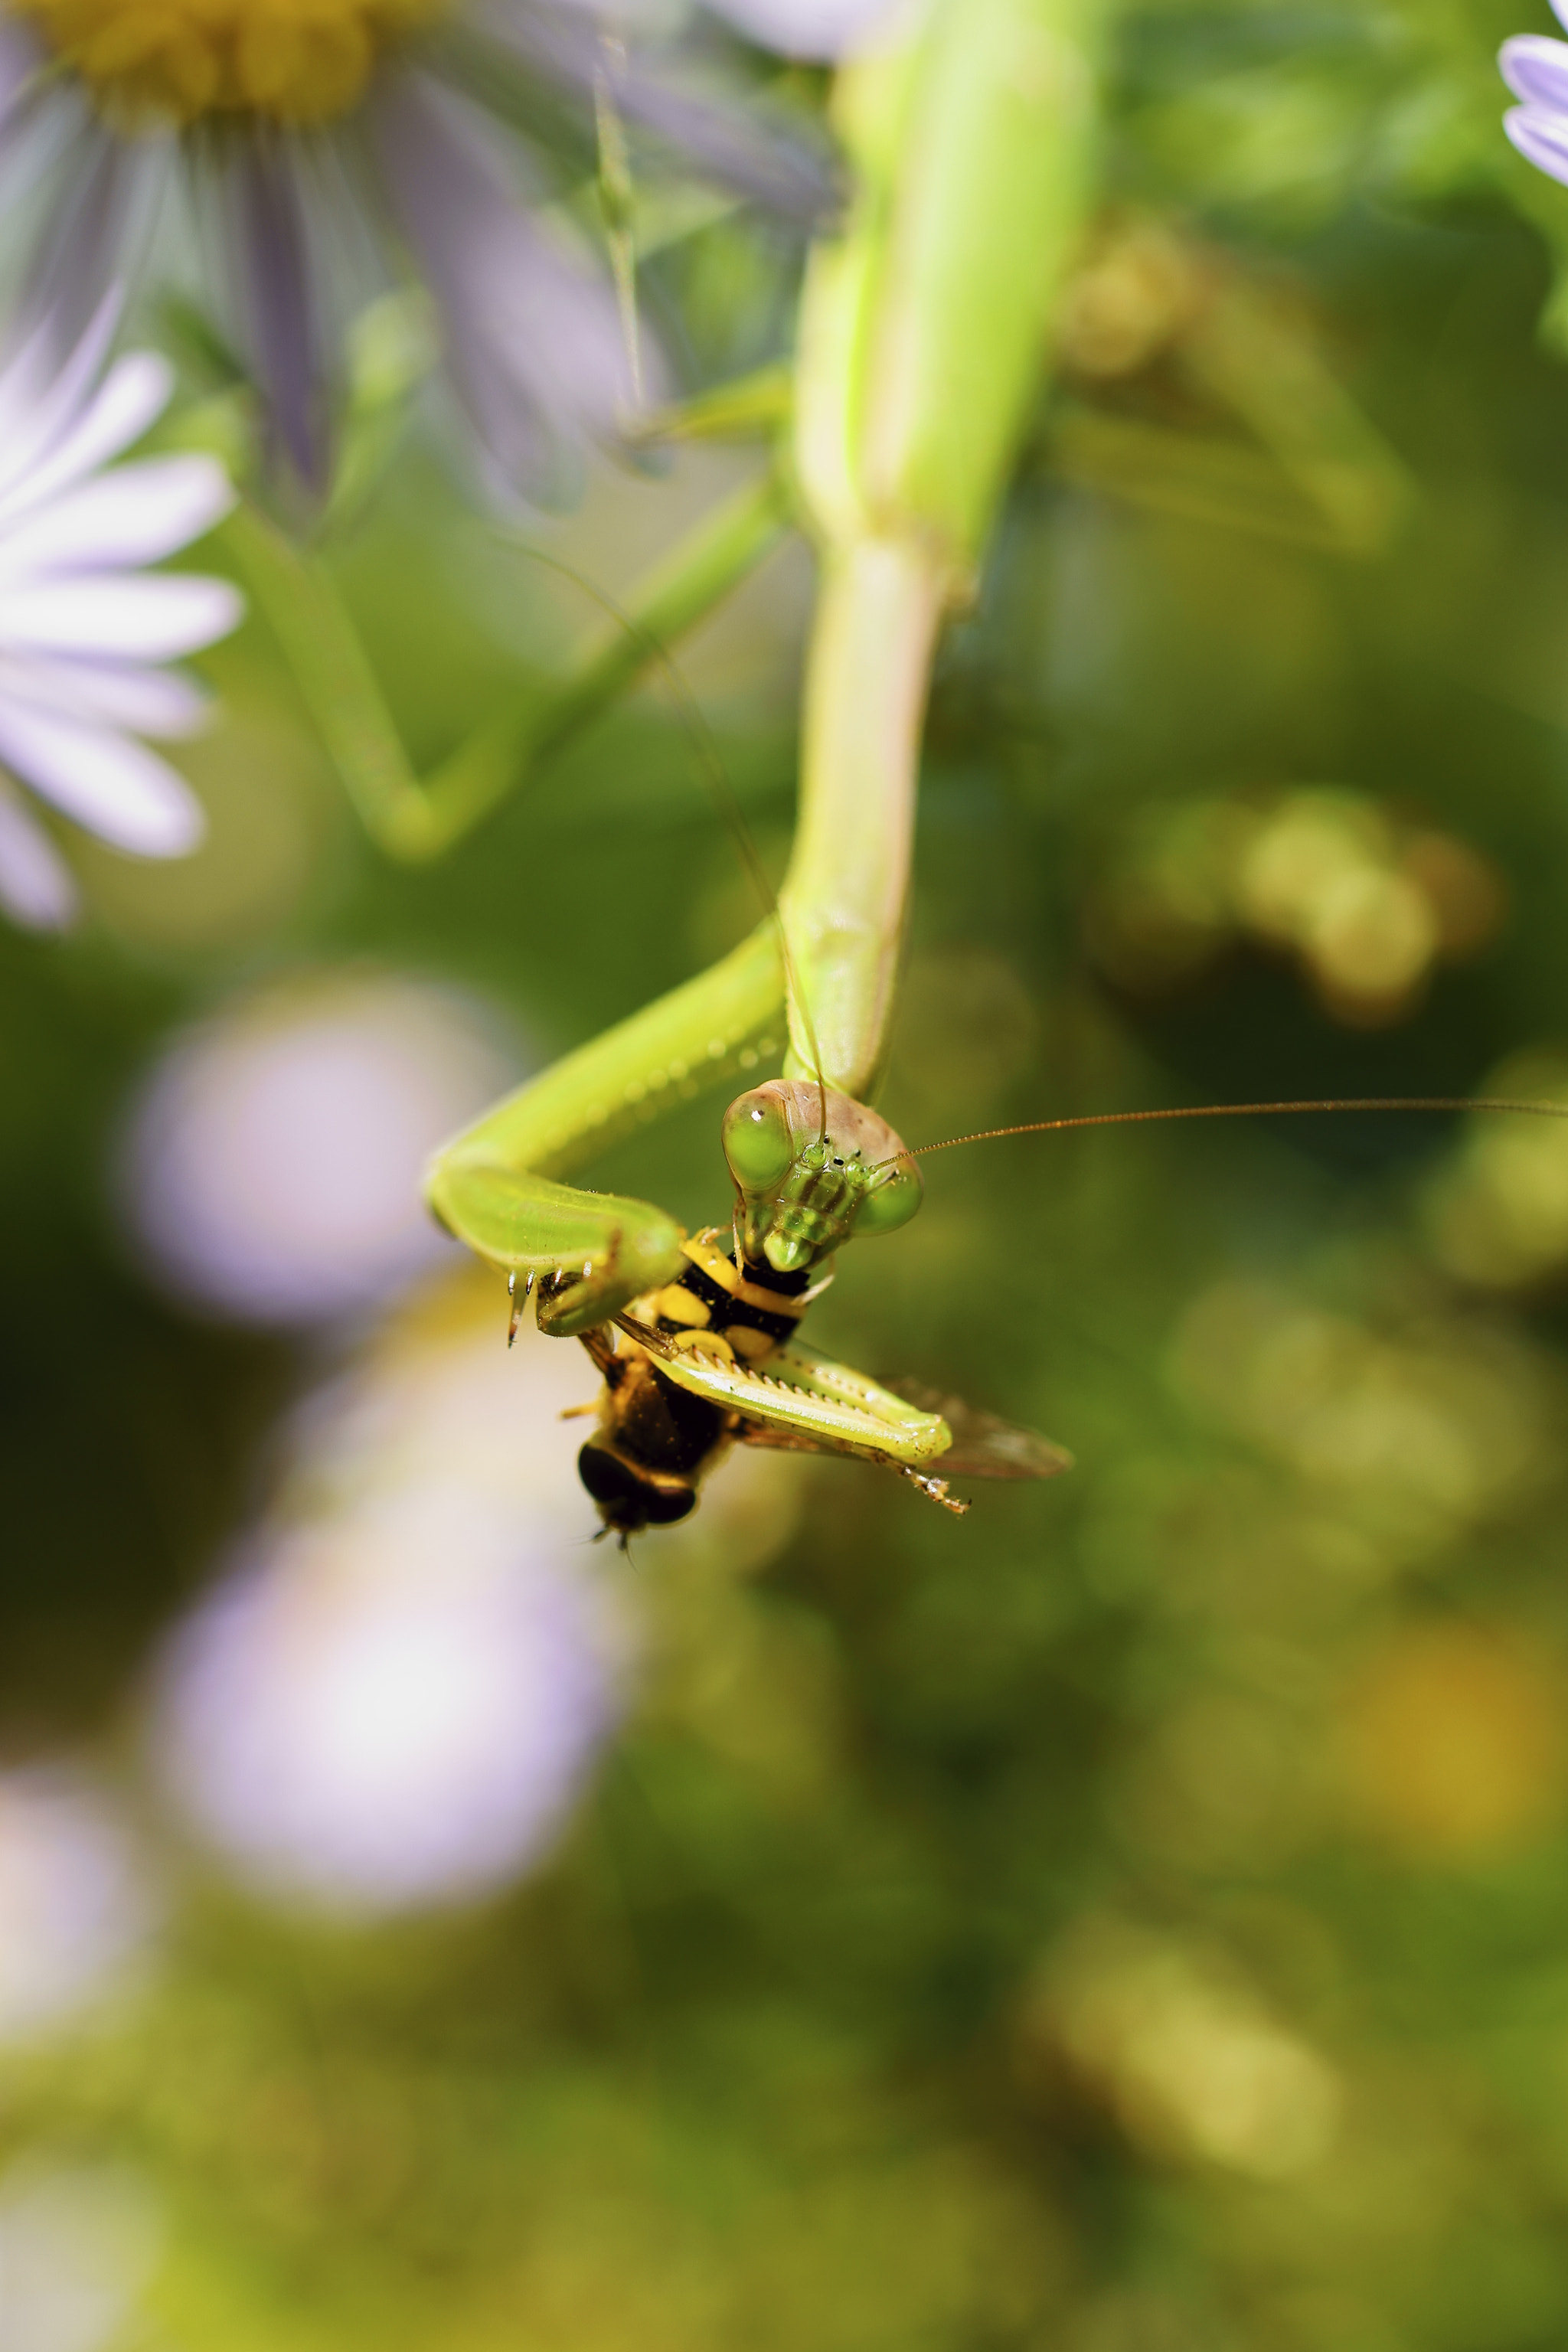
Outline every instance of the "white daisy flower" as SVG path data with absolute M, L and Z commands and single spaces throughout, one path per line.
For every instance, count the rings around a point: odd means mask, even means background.
M 144 571 L 201 536 L 231 507 L 234 492 L 222 468 L 207 456 L 168 456 L 113 467 L 111 461 L 140 438 L 166 405 L 174 385 L 168 362 L 149 352 L 130 352 L 104 368 L 118 305 L 109 300 L 62 369 L 54 369 L 37 335 L 0 373 L 0 903 L 16 920 L 37 929 L 60 928 L 73 913 L 77 893 L 63 858 L 16 789 L 20 782 L 69 819 L 129 854 L 159 859 L 187 854 L 202 837 L 204 813 L 184 780 L 141 739 L 186 736 L 203 721 L 207 703 L 192 681 L 165 666 L 226 635 L 243 612 L 238 592 L 220 579 Z
M 215 296 L 269 410 L 275 439 L 305 482 L 324 480 L 342 282 L 416 271 L 435 297 L 449 373 L 484 448 L 508 483 L 546 501 L 571 491 L 583 436 L 611 439 L 632 389 L 615 289 L 603 255 L 545 207 L 594 175 L 605 100 L 632 136 L 638 175 L 671 167 L 813 226 L 837 201 L 829 150 L 805 122 L 742 99 L 721 57 L 662 36 L 666 0 L 0 0 L 0 162 L 25 193 L 55 187 L 27 299 L 67 344 L 151 236 L 172 182 L 183 186 L 198 238 L 216 249 Z M 786 47 L 820 50 L 834 24 L 858 34 L 873 13 L 867 0 L 811 0 L 800 14 L 789 0 L 713 0 L 750 28 L 781 23 Z
M 1568 183 L 1568 44 L 1538 35 L 1522 35 L 1504 42 L 1498 61 L 1504 80 L 1519 102 L 1504 119 L 1504 129 L 1515 147 L 1536 167 L 1560 182 Z M 1559 20 L 1568 24 L 1568 0 L 1551 0 Z

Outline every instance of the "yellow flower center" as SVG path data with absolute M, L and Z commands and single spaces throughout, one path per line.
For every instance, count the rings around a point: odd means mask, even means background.
M 341 115 L 354 105 L 377 58 L 400 37 L 440 13 L 445 0 L 10 0 L 16 12 L 31 19 L 58 58 L 84 79 L 100 110 L 116 121 L 166 118 L 183 123 L 216 114 L 251 114 L 283 123 L 316 124 Z

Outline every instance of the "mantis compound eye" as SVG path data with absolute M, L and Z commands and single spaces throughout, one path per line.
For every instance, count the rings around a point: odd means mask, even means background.
M 917 1212 L 923 1197 L 923 1181 L 912 1160 L 898 1160 L 882 1182 L 869 1192 L 856 1214 L 854 1229 L 857 1237 L 890 1233 L 906 1223 Z
M 721 1127 L 722 1147 L 732 1175 L 743 1193 L 763 1194 L 785 1178 L 797 1154 L 785 1107 L 773 1090 L 762 1087 L 738 1097 L 726 1111 Z

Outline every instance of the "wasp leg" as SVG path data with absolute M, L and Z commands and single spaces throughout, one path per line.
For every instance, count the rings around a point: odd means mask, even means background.
M 947 1480 L 924 1475 L 907 1464 L 889 1465 L 931 1500 L 955 1516 L 966 1516 L 971 1507 L 967 1500 L 952 1496 Z

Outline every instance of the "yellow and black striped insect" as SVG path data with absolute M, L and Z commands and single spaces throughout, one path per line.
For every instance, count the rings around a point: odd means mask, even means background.
M 726 1115 L 723 1142 L 737 1192 L 733 1223 L 679 1239 L 679 1271 L 579 1335 L 603 1377 L 596 1431 L 581 1450 L 578 1468 L 608 1530 L 621 1538 L 689 1516 L 703 1481 L 736 1444 L 847 1456 L 883 1465 L 955 1514 L 969 1507 L 950 1492 L 950 1475 L 1036 1480 L 1068 1468 L 1071 1457 L 1047 1439 L 906 1383 L 883 1384 L 807 1347 L 798 1336 L 805 1312 L 833 1281 L 832 1253 L 850 1234 L 894 1230 L 918 1208 L 922 1188 L 911 1157 L 889 1125 L 866 1107 L 814 1082 L 774 1080 L 741 1097 Z M 571 1286 L 558 1275 L 541 1285 L 541 1318 L 548 1329 L 552 1301 Z

